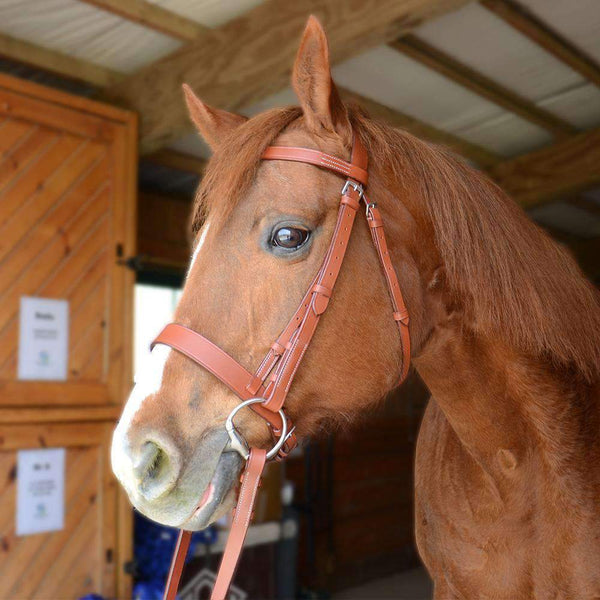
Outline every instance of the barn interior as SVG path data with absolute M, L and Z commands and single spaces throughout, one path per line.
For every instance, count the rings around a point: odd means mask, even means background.
M 0 0 L 0 467 L 2 471 L 0 588 L 13 598 L 86 597 L 153 598 L 165 577 L 173 533 L 136 517 L 109 470 L 110 435 L 149 343 L 174 312 L 191 254 L 189 214 L 211 151 L 194 130 L 184 107 L 180 84 L 188 82 L 200 98 L 213 106 L 251 116 L 271 107 L 297 104 L 289 83 L 292 64 L 307 17 L 314 13 L 328 32 L 334 77 L 344 99 L 360 104 L 371 116 L 453 150 L 488 175 L 574 256 L 590 280 L 600 284 L 600 6 L 596 0 L 359 0 Z M 413 462 L 415 441 L 428 392 L 415 374 L 365 419 L 307 441 L 288 461 L 271 468 L 231 596 L 242 598 L 429 598 L 432 590 L 419 562 L 413 534 Z M 21 377 L 19 338 L 23 296 L 69 300 L 68 368 L 63 378 L 50 381 Z M 20 536 L 15 520 L 21 451 L 64 447 L 64 517 L 61 528 Z M 228 525 L 224 523 L 196 539 L 180 598 L 205 598 Z

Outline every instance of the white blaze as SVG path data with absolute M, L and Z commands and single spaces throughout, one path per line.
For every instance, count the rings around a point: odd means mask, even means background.
M 114 433 L 111 451 L 112 468 L 115 474 L 127 490 L 133 489 L 134 485 L 133 479 L 133 459 L 131 455 L 128 438 L 128 431 L 135 416 L 146 398 L 158 392 L 162 385 L 164 367 L 171 351 L 170 347 L 158 344 L 146 358 L 139 372 L 134 378 L 135 384 L 126 403 L 122 416 Z
M 126 403 L 122 416 L 114 432 L 111 453 L 112 466 L 114 473 L 128 491 L 134 490 L 136 486 L 133 473 L 133 462 L 134 458 L 131 454 L 131 450 L 128 438 L 128 433 L 132 422 L 136 414 L 140 409 L 145 399 L 159 391 L 162 385 L 162 381 L 165 364 L 171 351 L 171 347 L 159 344 L 151 352 L 134 378 L 135 384 Z M 209 227 L 208 221 L 203 227 L 201 235 L 192 257 L 188 271 L 188 276 L 205 242 Z
M 193 253 L 187 275 L 189 276 L 195 262 L 199 253 L 204 245 L 209 228 L 209 224 L 210 223 L 206 222 L 203 227 L 198 243 Z

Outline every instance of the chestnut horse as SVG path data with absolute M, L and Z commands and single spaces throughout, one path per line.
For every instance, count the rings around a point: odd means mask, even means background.
M 571 256 L 528 219 L 523 211 L 482 174 L 445 150 L 377 122 L 341 102 L 331 78 L 326 36 L 316 20 L 309 20 L 293 70 L 293 84 L 301 108 L 274 109 L 249 120 L 205 105 L 186 88 L 191 118 L 214 152 L 197 195 L 194 211 L 195 248 L 174 321 L 204 334 L 252 372 L 298 305 L 323 258 L 335 225 L 342 181 L 332 173 L 307 164 L 259 160 L 268 145 L 312 147 L 348 159 L 353 135 L 359 136 L 369 155 L 370 193 L 385 218 L 389 246 L 411 318 L 412 362 L 432 394 L 421 425 L 416 457 L 416 535 L 419 552 L 434 581 L 436 598 L 495 599 L 600 598 L 600 303 L 595 289 L 585 280 Z M 183 355 L 158 345 L 135 385 L 113 439 L 112 466 L 136 508 L 155 521 L 192 530 L 203 528 L 233 507 L 242 461 L 236 452 L 226 451 L 225 418 L 240 400 L 217 379 Z M 359 416 L 394 387 L 401 367 L 401 348 L 383 277 L 365 220 L 357 219 L 333 298 L 291 388 L 285 407 L 302 438 L 337 421 Z M 271 439 L 264 421 L 250 410 L 239 413 L 238 426 L 253 447 L 270 447 Z

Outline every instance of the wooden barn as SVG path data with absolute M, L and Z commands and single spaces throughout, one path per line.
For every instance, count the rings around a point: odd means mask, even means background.
M 315 14 L 328 34 L 333 77 L 344 100 L 360 105 L 372 117 L 451 150 L 488 175 L 574 256 L 592 283 L 600 284 L 600 2 L 591 0 L 0 0 L 0 547 L 0 598 L 156 598 L 164 579 L 174 541 L 173 530 L 152 524 L 135 512 L 112 472 L 110 454 L 112 434 L 151 340 L 174 315 L 193 250 L 189 224 L 195 194 L 212 153 L 189 119 L 182 92 L 184 82 L 208 105 L 250 117 L 273 107 L 298 104 L 289 79 L 306 19 Z M 432 591 L 415 546 L 413 484 L 415 442 L 429 393 L 416 373 L 365 417 L 307 439 L 287 460 L 269 468 L 230 597 L 243 598 L 431 598 Z M 180 589 L 181 599 L 206 598 L 230 524 L 224 519 L 196 538 Z

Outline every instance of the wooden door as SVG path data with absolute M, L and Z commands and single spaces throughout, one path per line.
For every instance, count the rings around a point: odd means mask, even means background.
M 131 323 L 133 274 L 118 263 L 120 258 L 134 254 L 136 155 L 136 119 L 132 113 L 0 75 L 0 482 L 0 539 L 0 595 L 22 598 L 75 598 L 91 592 L 124 597 L 129 594 L 127 578 L 122 575 L 122 564 L 129 558 L 131 545 L 130 512 L 109 471 L 109 437 L 131 381 Z M 17 450 L 35 447 L 66 447 L 65 528 L 59 532 L 19 537 L 15 535 L 15 487 Z M 61 382 L 18 381 L 17 376 L 19 305 L 22 295 L 66 299 L 69 303 L 69 353 L 67 381 Z

